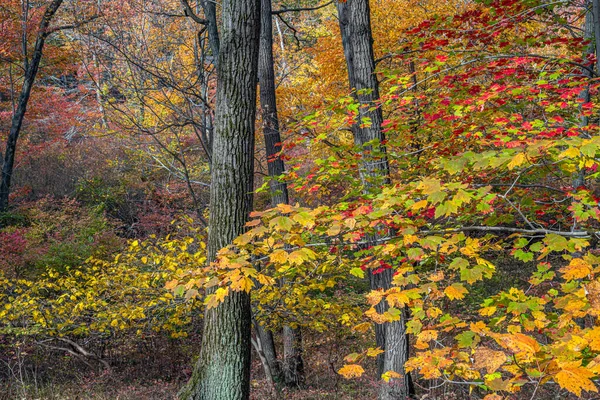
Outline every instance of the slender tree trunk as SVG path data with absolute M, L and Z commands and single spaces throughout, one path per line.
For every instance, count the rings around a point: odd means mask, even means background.
M 281 139 L 277 109 L 273 51 L 273 45 L 272 4 L 271 0 L 262 0 L 261 7 L 261 29 L 259 59 L 260 102 L 262 113 L 262 124 L 265 143 L 269 176 L 271 177 L 270 186 L 271 203 L 273 207 L 279 204 L 289 204 L 289 199 L 286 182 L 280 182 L 277 177 L 283 174 L 285 167 L 282 159 L 277 156 L 281 149 Z M 285 326 L 283 330 L 284 357 L 283 364 L 283 376 L 287 386 L 299 386 L 303 384 L 304 380 L 301 339 L 301 330 Z
M 217 95 L 213 152 L 211 171 L 210 212 L 208 246 L 208 259 L 213 260 L 220 249 L 230 244 L 233 239 L 244 232 L 244 225 L 252 208 L 254 145 L 254 135 L 260 18 L 260 0 L 222 0 L 223 19 L 217 77 Z M 180 392 L 180 398 L 188 400 L 243 400 L 249 397 L 251 332 L 250 295 L 244 292 L 232 292 L 219 306 L 206 311 L 205 316 L 201 353 L 188 386 Z
M 201 0 L 201 2 L 204 12 L 205 17 L 208 22 L 207 27 L 208 28 L 209 44 L 214 57 L 216 62 L 219 56 L 220 50 L 220 43 L 217 23 L 216 4 L 215 0 Z
M 381 109 L 378 104 L 379 98 L 379 85 L 376 77 L 370 16 L 369 0 L 349 0 L 338 4 L 338 13 L 343 46 L 347 65 L 350 86 L 359 105 L 358 123 L 352 127 L 355 145 L 361 149 L 362 157 L 360 168 L 360 174 L 365 193 L 370 192 L 383 184 L 389 183 L 389 167 L 384 142 L 385 138 L 381 126 L 383 121 Z M 377 360 L 378 372 L 393 371 L 404 375 L 403 379 L 393 379 L 388 383 L 381 382 L 380 399 L 386 400 L 407 398 L 411 391 L 410 376 L 404 374 L 404 364 L 408 356 L 408 343 L 405 326 L 405 316 L 398 322 L 375 325 L 376 344 L 385 351 Z M 392 282 L 392 270 L 388 269 L 376 274 L 369 272 L 369 282 L 372 290 L 388 289 Z M 376 308 L 379 313 L 385 312 L 389 306 L 382 301 Z M 367 119 L 371 121 L 370 125 L 360 125 Z M 378 237 L 372 237 L 374 242 Z
M 24 80 L 20 95 L 12 119 L 4 156 L 4 162 L 2 168 L 2 176 L 0 184 L 0 212 L 5 212 L 8 210 L 10 189 L 17 143 L 35 79 L 37 74 L 42 57 L 44 45 L 47 38 L 50 33 L 49 26 L 52 20 L 64 0 L 53 0 L 47 8 L 40 23 L 36 40 L 31 60 L 28 59 L 26 48 L 26 43 L 24 44 L 25 70 Z
M 262 354 L 259 354 L 266 375 L 269 370 L 271 377 L 267 376 L 267 380 L 272 380 L 274 385 L 281 381 L 281 369 L 278 360 L 272 331 L 269 330 L 257 323 L 255 325 L 254 324 L 258 343 Z
M 283 329 L 284 355 L 283 372 L 286 385 L 292 387 L 299 387 L 303 385 L 305 381 L 302 344 L 302 336 L 300 328 L 293 328 L 289 326 L 284 326 Z

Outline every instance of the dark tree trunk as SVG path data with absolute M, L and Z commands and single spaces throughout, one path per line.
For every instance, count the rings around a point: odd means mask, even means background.
M 217 23 L 216 4 L 213 0 L 202 0 L 201 2 L 207 23 L 208 34 L 209 38 L 209 43 L 211 50 L 217 62 L 219 56 L 220 50 L 220 43 Z
M 272 0 L 262 0 L 261 11 L 261 29 L 259 59 L 260 100 L 262 115 L 262 124 L 265 143 L 269 176 L 271 177 L 270 186 L 271 203 L 273 207 L 279 204 L 288 204 L 289 200 L 286 182 L 281 182 L 276 178 L 284 173 L 285 167 L 283 161 L 278 155 L 281 150 L 281 139 L 277 109 L 273 53 Z M 283 364 L 283 376 L 287 386 L 300 386 L 304 381 L 301 339 L 301 330 L 285 326 L 283 330 L 284 357 Z
M 46 39 L 51 32 L 48 26 L 64 0 L 53 0 L 46 10 L 38 28 L 38 32 L 31 60 L 27 60 L 27 54 L 24 54 L 25 58 L 25 72 L 24 81 L 18 101 L 16 109 L 12 118 L 11 125 L 4 155 L 4 162 L 2 168 L 2 176 L 0 184 L 0 212 L 5 212 L 8 210 L 10 189 L 17 143 L 33 86 L 40 64 Z
M 343 46 L 347 65 L 350 86 L 359 105 L 358 123 L 352 127 L 355 145 L 360 148 L 362 155 L 359 171 L 365 193 L 371 192 L 382 185 L 389 183 L 389 167 L 384 144 L 385 137 L 381 127 L 383 119 L 381 109 L 378 105 L 379 97 L 379 85 L 376 77 L 370 16 L 369 0 L 350 0 L 338 4 L 338 13 Z M 391 370 L 404 375 L 404 364 L 408 355 L 408 342 L 405 330 L 405 322 L 403 317 L 398 323 L 375 324 L 376 344 L 385 351 L 377 360 L 379 374 Z M 391 380 L 389 384 L 381 382 L 380 399 L 401 399 L 407 397 L 411 391 L 410 386 L 405 382 L 410 382 L 410 377 L 406 376 L 401 380 Z M 375 275 L 369 270 L 369 282 L 372 290 L 390 288 L 392 281 L 392 270 L 386 270 Z M 376 308 L 379 313 L 385 312 L 389 305 L 382 301 Z M 371 121 L 370 125 L 360 126 L 361 122 L 367 119 Z M 378 237 L 372 237 L 374 242 Z
M 222 5 L 223 19 L 217 75 L 217 95 L 213 152 L 211 172 L 210 211 L 208 247 L 208 259 L 213 261 L 218 250 L 230 244 L 233 239 L 244 232 L 244 225 L 252 208 L 254 144 L 254 130 L 256 106 L 256 91 L 260 18 L 260 0 L 223 0 Z M 250 295 L 243 292 L 233 292 L 217 307 L 206 311 L 205 316 L 201 353 L 188 386 L 179 394 L 181 399 L 208 400 L 243 400 L 249 397 L 251 330 Z

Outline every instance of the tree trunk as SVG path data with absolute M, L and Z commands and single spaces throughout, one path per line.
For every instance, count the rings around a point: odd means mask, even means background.
M 272 377 L 274 384 L 281 381 L 281 369 L 278 360 L 272 331 L 271 331 L 256 323 L 255 328 L 257 339 L 260 343 L 262 354 L 260 357 L 263 364 L 266 363 L 266 365 L 263 365 L 265 372 L 268 368 Z
M 289 326 L 284 326 L 283 330 L 284 352 L 283 372 L 286 385 L 292 387 L 301 387 L 304 383 L 305 378 L 304 373 L 304 365 L 302 355 L 302 339 L 301 330 L 298 328 L 293 328 Z
M 358 123 L 352 127 L 355 145 L 360 148 L 362 156 L 359 170 L 364 192 L 368 193 L 389 182 L 389 167 L 384 142 L 385 138 L 381 126 L 383 121 L 381 109 L 378 104 L 379 98 L 379 85 L 376 77 L 370 16 L 369 0 L 349 0 L 337 4 L 342 41 L 348 70 L 349 82 L 355 98 L 359 105 Z M 399 322 L 375 325 L 377 346 L 385 351 L 377 360 L 379 374 L 390 370 L 404 375 L 404 364 L 408 356 L 408 343 L 405 326 L 405 316 Z M 382 384 L 380 390 L 380 399 L 401 399 L 410 395 L 410 386 L 402 381 L 410 382 L 410 377 L 406 374 L 403 379 L 391 380 L 389 384 Z M 392 270 L 389 269 L 375 275 L 369 270 L 369 282 L 372 290 L 388 289 L 392 282 Z M 380 314 L 388 309 L 387 302 L 382 302 L 375 307 Z M 360 125 L 367 119 L 371 121 L 370 125 Z M 375 242 L 378 238 L 374 235 L 371 239 Z
M 244 232 L 244 225 L 252 208 L 254 145 L 254 132 L 256 105 L 256 91 L 260 18 L 260 0 L 223 0 L 222 5 L 223 19 L 217 75 L 217 94 L 213 156 L 211 169 L 210 212 L 208 246 L 208 260 L 214 260 L 218 250 L 230 244 L 233 239 Z M 190 381 L 180 394 L 180 399 L 209 400 L 242 400 L 249 398 L 251 330 L 250 295 L 244 292 L 231 292 L 219 306 L 206 311 L 201 352 Z
M 276 179 L 284 172 L 285 167 L 282 159 L 277 156 L 281 149 L 281 139 L 277 109 L 273 53 L 272 0 L 262 0 L 261 7 L 261 29 L 259 59 L 260 100 L 262 115 L 262 125 L 266 149 L 267 163 L 270 179 L 270 193 L 272 206 L 289 203 L 287 184 Z M 301 340 L 301 330 L 285 326 L 283 330 L 284 357 L 283 364 L 283 377 L 287 386 L 300 386 L 304 380 Z
M 38 71 L 41 60 L 46 39 L 51 32 L 48 26 L 64 0 L 53 0 L 46 10 L 38 28 L 38 32 L 31 60 L 26 59 L 28 54 L 24 53 L 25 61 L 25 72 L 24 81 L 18 101 L 17 106 L 12 118 L 10 132 L 7 140 L 2 169 L 2 176 L 0 184 L 0 212 L 5 212 L 8 210 L 11 181 L 14 167 L 14 161 L 18 139 L 35 79 Z
M 202 0 L 201 2 L 206 20 L 208 21 L 207 28 L 208 28 L 209 44 L 215 60 L 218 60 L 219 55 L 220 51 L 220 43 L 217 22 L 216 7 L 216 3 L 211 0 Z

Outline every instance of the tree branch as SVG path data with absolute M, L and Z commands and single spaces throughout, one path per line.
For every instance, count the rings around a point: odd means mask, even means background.
M 97 19 L 101 16 L 99 15 L 95 15 L 85 20 L 66 25 L 56 27 L 49 29 L 47 33 L 50 34 L 59 31 L 77 28 Z
M 194 21 L 199 24 L 201 24 L 205 25 L 209 22 L 205 19 L 203 19 L 197 16 L 192 9 L 188 1 L 189 0 L 181 0 L 181 2 L 184 7 L 184 11 L 185 15 L 190 17 Z
M 323 8 L 333 3 L 333 0 L 317 6 L 311 7 L 310 7 L 288 8 L 284 6 L 282 9 L 278 10 L 272 10 L 271 14 L 274 15 L 278 15 L 289 12 L 309 11 L 316 10 Z

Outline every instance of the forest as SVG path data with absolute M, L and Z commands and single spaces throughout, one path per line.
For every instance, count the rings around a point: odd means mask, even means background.
M 0 400 L 246 400 L 250 399 L 507 400 L 599 399 L 600 379 L 600 0 L 1 0 L 0 11 Z

